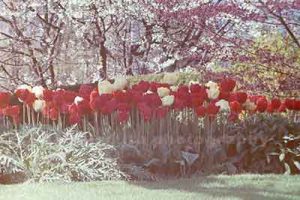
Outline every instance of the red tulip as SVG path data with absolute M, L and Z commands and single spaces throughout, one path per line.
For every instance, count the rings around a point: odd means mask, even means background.
M 258 99 L 256 103 L 257 107 L 256 109 L 260 112 L 263 112 L 267 109 L 268 103 L 267 99 L 263 97 L 261 97 L 259 98 Z
M 16 95 L 20 100 L 25 101 L 29 93 L 30 93 L 29 90 L 25 89 L 18 89 L 18 91 L 17 89 L 15 93 Z
M 59 94 L 62 95 L 59 97 L 63 99 L 63 102 L 70 104 L 74 102 L 74 100 L 79 94 L 75 92 L 71 91 L 64 90 L 63 93 Z
M 117 110 L 121 112 L 129 112 L 130 110 L 131 109 L 129 104 L 125 103 L 119 103 L 117 106 Z
M 286 108 L 290 110 L 300 111 L 300 100 L 292 99 L 286 99 L 285 102 Z
M 116 99 L 112 99 L 108 101 L 105 104 L 100 107 L 101 112 L 104 114 L 110 114 L 115 111 L 118 105 L 118 103 Z
M 92 100 L 91 98 L 90 105 L 91 109 L 95 111 L 99 111 L 102 107 L 104 107 L 106 103 L 112 99 L 112 95 L 110 94 L 102 94 L 102 95 L 95 97 L 96 98 Z
M 184 109 L 186 105 L 185 102 L 178 97 L 175 96 L 175 98 L 173 106 L 176 110 L 180 110 Z
M 88 100 L 89 100 L 91 92 L 94 90 L 94 86 L 91 84 L 84 84 L 80 85 L 79 91 L 79 95 L 82 97 L 83 97 Z
M 158 119 L 160 119 L 164 118 L 167 114 L 169 110 L 168 107 L 160 107 L 156 109 L 155 114 Z
M 77 105 L 73 103 L 74 104 L 69 105 L 68 107 L 68 111 L 70 114 L 74 114 L 78 113 L 78 109 Z
M 191 93 L 206 93 L 206 89 L 198 84 L 192 84 L 191 83 L 190 88 Z
M 237 92 L 230 95 L 230 101 L 237 101 L 241 104 L 245 103 L 247 99 L 247 94 L 244 92 Z
M 204 106 L 200 106 L 195 109 L 195 110 L 198 117 L 204 117 L 206 114 L 206 108 Z
M 34 94 L 30 92 L 27 94 L 27 95 L 25 100 L 23 101 L 27 104 L 30 105 L 34 104 L 33 103 L 36 99 L 36 98 L 35 94 Z
M 191 103 L 193 107 L 197 107 L 202 105 L 205 100 L 205 95 L 204 97 L 203 93 L 193 93 L 189 96 L 191 96 Z
M 152 115 L 152 109 L 145 103 L 138 103 L 137 107 L 140 112 L 141 113 L 144 120 L 147 121 L 151 119 Z
M 58 109 L 54 107 L 50 109 L 49 112 L 49 118 L 52 120 L 57 120 L 59 115 Z
M 219 100 L 222 99 L 229 101 L 230 99 L 230 93 L 228 92 L 220 91 L 219 97 L 218 98 Z
M 234 122 L 238 120 L 239 118 L 239 117 L 238 113 L 234 112 L 232 114 L 231 112 L 228 116 L 228 120 Z
M 59 107 L 64 103 L 64 94 L 65 94 L 64 90 L 55 90 L 57 91 L 53 91 L 52 100 L 52 101 L 54 105 L 54 106 Z
M 77 113 L 73 113 L 69 115 L 69 120 L 68 120 L 70 124 L 79 124 L 81 121 L 80 115 Z
M 130 91 L 131 99 L 131 100 L 133 104 L 137 104 L 141 102 L 143 98 L 143 94 L 139 92 Z
M 271 105 L 273 110 L 277 110 L 281 105 L 281 101 L 278 99 L 272 99 L 271 101 Z
M 184 86 L 179 86 L 178 91 L 177 89 L 177 93 L 184 96 L 189 93 L 189 89 L 188 86 L 182 85 Z
M 60 109 L 59 109 L 62 114 L 67 114 L 69 111 L 69 104 L 63 103 L 60 107 Z
M 11 95 L 9 94 L 11 93 L 5 92 L 0 92 L 0 108 L 4 108 L 5 107 L 9 104 Z
M 278 111 L 279 112 L 286 112 L 286 105 L 283 103 L 282 103 L 279 108 Z
M 162 103 L 161 99 L 157 94 L 153 93 L 151 94 L 147 94 L 143 95 L 142 99 L 141 101 L 146 103 L 148 105 L 153 108 L 156 108 L 162 105 Z
M 296 111 L 300 111 L 300 100 L 297 100 L 295 104 L 295 109 Z
M 121 123 L 128 121 L 129 117 L 129 113 L 125 111 L 122 111 L 118 112 L 118 121 Z
M 46 101 L 52 101 L 53 93 L 53 91 L 52 90 L 44 89 L 43 92 L 43 99 Z
M 229 92 L 233 91 L 234 87 L 235 89 L 236 83 L 234 80 L 230 79 L 224 79 L 226 80 L 222 80 L 220 83 L 220 90 L 223 92 Z
M 269 113 L 273 113 L 274 111 L 274 109 L 271 103 L 268 103 L 268 105 L 266 111 Z
M 132 89 L 136 91 L 139 91 L 143 93 L 147 91 L 150 87 L 150 83 L 145 81 L 141 81 L 137 84 L 132 86 Z
M 10 117 L 15 117 L 20 115 L 20 107 L 17 105 L 13 105 L 15 106 L 7 106 L 7 107 L 3 109 L 3 114 Z
M 85 98 L 83 101 L 79 102 L 77 106 L 78 108 L 78 113 L 81 115 L 86 115 L 90 113 L 91 111 L 90 105 L 89 104 L 89 100 L 88 102 Z
M 128 103 L 130 102 L 130 97 L 128 93 L 129 92 L 117 91 L 113 94 L 113 95 L 115 99 L 119 102 Z
M 240 113 L 242 111 L 242 107 L 240 103 L 237 101 L 232 101 L 234 102 L 230 102 L 230 108 L 232 112 L 236 113 Z
M 214 104 L 215 103 L 211 103 L 207 106 L 206 110 L 208 115 L 213 116 L 215 116 L 219 111 L 219 107 Z

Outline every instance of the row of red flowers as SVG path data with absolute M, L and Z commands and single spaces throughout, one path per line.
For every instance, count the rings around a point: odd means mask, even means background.
M 0 102 L 1 114 L 12 118 L 16 124 L 20 122 L 21 109 L 19 105 L 10 105 L 11 96 L 15 95 L 24 106 L 38 112 L 43 116 L 52 120 L 58 120 L 59 116 L 63 115 L 67 116 L 69 124 L 73 124 L 80 123 L 83 116 L 91 115 L 95 113 L 105 115 L 116 113 L 118 118 L 119 122 L 125 122 L 129 119 L 130 113 L 134 109 L 139 111 L 140 114 L 145 121 L 162 118 L 166 116 L 171 110 L 180 111 L 187 108 L 194 110 L 198 117 L 214 117 L 219 113 L 228 113 L 229 120 L 234 120 L 238 119 L 239 114 L 243 112 L 253 113 L 260 112 L 276 113 L 281 112 L 286 112 L 287 110 L 300 111 L 300 100 L 294 99 L 286 99 L 284 100 L 276 98 L 270 99 L 261 95 L 250 95 L 245 92 L 235 90 L 236 86 L 236 82 L 230 79 L 226 79 L 218 83 L 210 82 L 204 85 L 197 83 L 190 83 L 190 85 L 173 86 L 172 84 L 142 81 L 130 87 L 125 78 L 121 81 L 117 82 L 115 87 L 107 81 L 100 82 L 97 88 L 91 85 L 85 84 L 81 85 L 79 91 L 72 91 L 60 89 L 56 90 L 45 89 L 40 86 L 36 87 L 23 86 L 17 89 L 14 94 L 6 92 L 0 92 Z

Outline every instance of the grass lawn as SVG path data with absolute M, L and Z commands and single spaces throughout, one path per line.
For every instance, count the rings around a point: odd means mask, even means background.
M 264 199 L 277 200 L 282 199 L 286 200 L 291 199 L 300 200 L 300 176 L 268 175 L 248 175 L 226 176 L 220 175 L 218 176 L 199 177 L 187 179 L 173 180 L 157 182 L 134 182 L 112 181 L 81 183 L 59 184 L 60 183 L 34 184 L 6 185 L 0 185 L 0 200 L 82 200 L 101 200 L 105 199 L 112 200 L 114 199 L 119 200 L 125 199 L 148 200 L 152 199 L 163 200 L 192 199 L 228 199 L 232 200 L 237 199 Z

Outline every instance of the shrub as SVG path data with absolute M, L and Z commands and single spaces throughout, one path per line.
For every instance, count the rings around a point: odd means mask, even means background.
M 24 173 L 29 181 L 41 182 L 56 181 L 83 181 L 121 179 L 126 178 L 124 174 L 118 169 L 116 158 L 110 157 L 110 154 L 115 151 L 114 147 L 100 141 L 92 142 L 87 142 L 87 133 L 80 132 L 75 126 L 63 131 L 44 126 L 34 127 L 23 126 L 18 130 L 12 130 L 0 134 L 0 168 L 3 173 Z

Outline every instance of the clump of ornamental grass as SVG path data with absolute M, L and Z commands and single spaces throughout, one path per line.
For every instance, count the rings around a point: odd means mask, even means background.
M 75 126 L 65 130 L 59 130 L 44 126 L 34 127 L 24 126 L 17 130 L 11 130 L 0 134 L 0 171 L 5 174 L 21 173 L 25 175 L 28 181 L 37 182 L 64 181 L 62 182 L 77 181 L 112 180 L 126 179 L 126 176 L 119 169 L 117 165 L 117 158 L 112 157 L 115 150 L 113 146 L 104 143 L 100 141 L 92 142 L 88 142 L 87 137 L 88 133 L 79 131 Z

